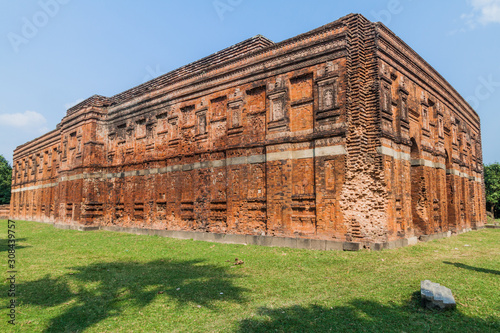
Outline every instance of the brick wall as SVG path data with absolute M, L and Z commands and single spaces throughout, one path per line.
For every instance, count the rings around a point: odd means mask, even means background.
M 16 149 L 14 156 L 14 171 L 11 213 L 16 218 L 93 226 L 98 225 L 321 239 L 358 242 L 382 242 L 451 230 L 458 231 L 483 225 L 485 219 L 479 120 L 476 114 L 442 77 L 382 24 L 370 22 L 360 15 L 349 15 L 323 27 L 279 43 L 257 36 L 110 98 L 96 95 L 70 109 L 55 130 Z

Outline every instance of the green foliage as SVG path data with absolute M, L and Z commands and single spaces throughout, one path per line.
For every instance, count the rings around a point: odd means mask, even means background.
M 491 210 L 494 215 L 500 206 L 500 163 L 494 163 L 492 164 L 484 166 L 484 175 L 486 195 L 486 199 L 487 203 Z
M 47 224 L 16 221 L 16 275 L 17 321 L 15 328 L 7 324 L 7 316 L 0 321 L 0 332 L 291 332 L 500 332 L 500 249 L 499 245 L 500 230 L 486 229 L 395 250 L 347 252 L 339 251 L 319 251 L 212 243 L 100 231 L 83 232 L 57 229 Z M 457 303 L 457 310 L 440 312 L 422 308 L 419 301 L 420 281 L 426 278 L 451 288 Z M 5 277 L 0 283 L 0 303 L 8 305 L 10 282 Z M 0 254 L 7 258 L 8 244 L 5 232 L 0 234 Z M 245 262 L 235 266 L 235 258 Z
M 10 204 L 11 190 L 12 168 L 6 159 L 0 154 L 0 204 Z

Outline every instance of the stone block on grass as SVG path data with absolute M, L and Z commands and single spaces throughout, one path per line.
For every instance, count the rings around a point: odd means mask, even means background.
M 437 283 L 432 282 L 429 280 L 421 281 L 421 295 L 422 305 L 427 308 L 448 309 L 452 309 L 456 308 L 456 303 L 452 293 L 450 289 Z

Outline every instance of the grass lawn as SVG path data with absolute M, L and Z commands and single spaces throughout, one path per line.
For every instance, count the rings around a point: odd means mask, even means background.
M 100 231 L 84 232 L 56 229 L 46 224 L 18 221 L 16 229 L 17 243 L 16 259 L 17 325 L 7 325 L 8 282 L 2 278 L 0 331 L 39 332 L 385 332 L 500 332 L 500 230 L 492 229 L 471 232 L 458 236 L 396 250 L 348 252 L 318 251 L 211 243 Z M 420 308 L 419 295 L 420 282 L 425 278 L 452 288 L 457 303 L 457 310 L 441 312 Z M 2 221 L 1 262 L 5 278 L 7 273 L 6 221 Z M 245 262 L 234 266 L 235 257 Z
M 490 224 L 500 224 L 500 219 L 495 219 L 491 217 L 488 216 L 487 219 L 487 223 Z

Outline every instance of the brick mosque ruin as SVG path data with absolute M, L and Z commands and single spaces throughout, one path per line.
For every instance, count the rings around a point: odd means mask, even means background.
M 443 77 L 383 24 L 371 22 L 359 14 L 351 14 L 332 23 L 277 44 L 259 35 L 192 63 L 110 98 L 96 95 L 69 109 L 55 130 L 16 148 L 14 153 L 11 213 L 12 218 L 55 223 L 76 227 L 107 227 L 163 230 L 258 239 L 282 239 L 345 245 L 395 244 L 406 245 L 420 237 L 461 232 L 482 227 L 486 219 L 482 159 L 480 121 L 477 114 Z

